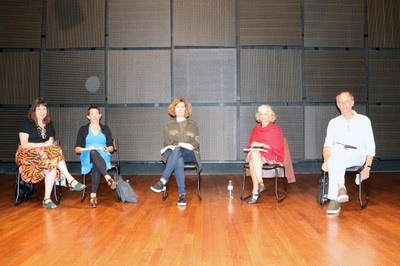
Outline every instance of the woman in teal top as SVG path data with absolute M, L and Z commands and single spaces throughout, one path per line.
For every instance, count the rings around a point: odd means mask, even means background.
M 90 122 L 86 125 L 80 128 L 78 134 L 75 147 L 75 153 L 80 154 L 81 168 L 81 174 L 87 174 L 92 170 L 92 188 L 90 198 L 90 207 L 95 208 L 98 206 L 97 201 L 97 192 L 100 182 L 101 175 L 103 175 L 111 189 L 116 189 L 116 183 L 113 179 L 107 172 L 111 167 L 111 154 L 114 150 L 112 143 L 112 135 L 110 130 L 107 126 L 100 124 L 101 116 L 101 112 L 99 108 L 95 106 L 92 106 L 87 109 L 87 117 Z

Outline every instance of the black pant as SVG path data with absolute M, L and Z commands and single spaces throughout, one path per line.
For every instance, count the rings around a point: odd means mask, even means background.
M 97 193 L 97 192 L 100 182 L 101 175 L 105 176 L 105 175 L 109 174 L 107 172 L 106 165 L 105 161 L 101 156 L 96 150 L 91 150 L 90 153 L 90 158 L 93 165 L 91 176 L 92 178 L 92 193 Z

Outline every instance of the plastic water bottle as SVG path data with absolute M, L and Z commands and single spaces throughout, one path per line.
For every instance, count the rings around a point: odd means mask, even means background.
M 227 188 L 228 196 L 229 199 L 233 199 L 233 187 L 232 180 L 229 180 Z
M 360 183 L 361 182 L 362 182 L 360 175 L 361 174 L 356 174 L 355 182 L 358 186 Z

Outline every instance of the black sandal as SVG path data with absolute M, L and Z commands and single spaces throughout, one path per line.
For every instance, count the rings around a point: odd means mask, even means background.
M 94 197 L 90 197 L 90 207 L 93 208 L 97 208 L 98 206 L 97 202 L 97 198 L 95 195 Z
M 261 194 L 252 194 L 251 199 L 246 203 L 249 204 L 254 204 L 258 202 L 261 197 Z
M 259 194 L 265 191 L 266 191 L 267 188 L 266 187 L 264 184 L 265 183 L 259 183 L 258 186 L 258 192 Z

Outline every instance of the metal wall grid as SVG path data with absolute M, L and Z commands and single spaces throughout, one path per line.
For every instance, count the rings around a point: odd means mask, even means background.
M 52 39 L 53 49 L 46 49 L 42 40 L 41 54 L 41 74 L 40 93 L 50 100 L 53 108 L 77 107 L 85 109 L 88 104 L 95 103 L 105 107 L 105 117 L 109 125 L 119 126 L 111 121 L 120 115 L 112 115 L 112 110 L 116 111 L 120 108 L 131 108 L 135 110 L 144 110 L 149 107 L 166 110 L 168 103 L 168 93 L 161 97 L 161 101 L 151 101 L 152 91 L 149 95 L 141 94 L 130 97 L 137 99 L 143 96 L 144 100 L 135 102 L 127 101 L 127 97 L 113 97 L 114 90 L 109 85 L 117 83 L 119 78 L 112 80 L 112 72 L 118 77 L 118 73 L 112 67 L 112 54 L 135 53 L 141 54 L 148 53 L 169 53 L 171 57 L 170 62 L 170 79 L 164 76 L 161 80 L 170 82 L 170 97 L 173 98 L 181 93 L 191 95 L 186 96 L 201 113 L 215 109 L 233 111 L 235 119 L 232 124 L 234 140 L 227 145 L 232 145 L 236 148 L 216 155 L 211 150 L 202 156 L 207 160 L 241 160 L 244 156 L 241 150 L 243 145 L 246 141 L 246 130 L 252 127 L 252 121 L 246 120 L 252 118 L 258 105 L 265 102 L 271 103 L 278 115 L 278 123 L 289 136 L 288 139 L 294 154 L 293 158 L 297 160 L 319 159 L 319 152 L 323 137 L 312 132 L 323 132 L 327 125 L 315 124 L 312 120 L 310 111 L 324 114 L 324 109 L 328 108 L 334 109 L 333 97 L 337 94 L 337 90 L 350 88 L 356 97 L 357 104 L 361 103 L 360 109 L 365 109 L 368 114 L 380 122 L 373 121 L 378 146 L 385 138 L 385 132 L 394 126 L 386 121 L 394 121 L 393 112 L 383 111 L 377 104 L 385 104 L 384 110 L 397 110 L 399 94 L 395 88 L 400 82 L 398 78 L 399 63 L 398 48 L 387 51 L 384 47 L 377 51 L 368 47 L 368 26 L 365 21 L 368 14 L 375 14 L 380 12 L 371 12 L 367 7 L 367 0 L 361 5 L 364 21 L 360 27 L 360 3 L 343 5 L 317 4 L 313 0 L 293 1 L 241 1 L 237 0 L 234 5 L 237 9 L 232 9 L 232 1 L 216 1 L 210 2 L 204 1 L 202 6 L 199 1 L 186 1 L 185 8 L 178 6 L 184 2 L 172 1 L 167 7 L 162 0 L 164 7 L 171 9 L 169 13 L 164 11 L 161 17 L 164 22 L 171 18 L 170 28 L 163 28 L 170 33 L 172 46 L 166 40 L 165 32 L 154 32 L 147 26 L 142 26 L 156 35 L 165 34 L 158 46 L 153 46 L 148 42 L 137 42 L 132 34 L 125 40 L 120 36 L 114 36 L 120 41 L 113 41 L 111 36 L 119 33 L 115 28 L 110 29 L 111 22 L 121 15 L 115 11 L 115 5 L 128 4 L 132 1 L 104 1 L 104 15 L 105 34 L 103 47 L 66 47 L 53 47 L 56 42 L 64 38 Z M 196 60 L 190 65 L 194 68 L 188 73 L 179 73 L 186 70 L 184 62 L 190 58 L 190 54 L 198 54 L 194 57 L 201 61 L 202 56 L 214 51 L 218 57 L 219 52 L 232 49 L 232 56 L 224 57 L 227 61 L 221 65 L 215 64 L 217 70 L 221 69 L 225 63 L 232 65 L 232 58 L 235 71 L 226 79 L 219 79 L 220 84 L 224 85 L 231 80 L 237 81 L 221 91 L 220 98 L 210 97 L 210 93 L 216 90 L 205 91 L 202 95 L 200 82 L 192 79 L 184 81 L 179 77 L 195 76 L 202 74 L 196 66 Z M 65 97 L 69 87 L 80 87 L 77 85 L 63 84 L 66 80 L 72 82 L 75 77 L 83 72 L 85 63 L 82 71 L 73 66 L 68 68 L 79 74 L 65 79 L 68 75 L 56 72 L 51 74 L 52 69 L 68 58 L 68 53 L 79 58 L 78 65 L 84 60 L 93 63 L 93 54 L 105 54 L 100 59 L 98 67 L 101 71 L 98 75 L 101 87 L 95 92 L 101 96 L 94 97 L 92 91 L 83 96 L 77 91 L 70 93 L 71 97 Z M 258 31 L 260 35 L 264 34 L 259 25 L 260 21 L 269 25 L 286 25 L 285 16 L 265 16 L 265 10 L 275 10 L 275 12 L 286 12 L 300 9 L 295 18 L 291 17 L 291 31 L 285 34 L 277 29 L 275 39 L 268 33 L 255 41 L 242 25 L 250 25 Z M 275 64 L 283 68 L 281 72 L 290 71 L 300 67 L 300 91 L 291 90 L 281 93 L 285 88 L 276 87 L 285 82 L 296 84 L 293 80 L 286 80 L 287 74 L 281 75 L 268 68 L 273 60 L 269 55 L 286 53 L 291 54 L 283 67 L 284 57 L 279 57 Z M 158 154 L 153 152 L 142 157 L 137 157 L 137 150 L 133 149 L 124 156 L 126 160 L 158 160 Z M 317 17 L 330 12 L 334 14 L 342 14 L 332 23 L 338 23 L 337 27 L 333 27 L 330 23 L 319 25 Z M 377 155 L 382 158 L 389 157 L 400 157 L 398 152 L 387 148 L 379 150 Z M 201 7 L 203 18 L 190 16 L 190 7 Z M 246 55 L 251 53 L 262 54 L 253 59 L 267 60 L 254 65 L 251 56 L 248 66 Z M 213 12 L 205 12 L 212 9 L 218 10 L 225 10 L 217 21 L 211 19 Z M 112 131 L 122 135 L 122 145 L 125 139 L 129 144 L 131 136 L 124 134 L 118 128 Z M 149 8 L 148 1 L 133 1 L 145 11 Z M 205 29 L 214 33 L 224 32 L 224 37 L 210 37 L 212 33 L 199 34 Z M 59 60 L 49 65 L 49 54 L 60 54 Z M 287 36 L 293 36 L 293 32 L 301 32 L 304 40 L 291 39 Z M 329 42 L 335 35 L 335 28 L 337 35 L 346 36 L 337 42 Z M 345 70 L 347 65 L 351 71 L 347 73 L 334 68 L 341 63 Z M 272 81 L 261 76 L 270 73 L 278 81 L 267 84 Z M 251 70 L 257 70 L 257 66 L 267 66 L 266 70 L 262 71 L 258 74 Z M 359 35 L 355 34 L 363 29 L 363 46 L 360 45 Z M 209 115 L 199 116 L 195 113 L 196 119 L 205 122 Z M 200 26 L 190 27 L 192 20 L 200 21 Z M 212 135 L 214 128 L 204 130 L 204 135 Z M 74 144 L 72 138 L 62 142 L 69 146 Z M 195 91 L 186 89 L 192 84 L 198 84 Z M 347 31 L 351 35 L 343 35 L 346 30 L 343 25 L 352 25 Z M 61 77 L 61 80 L 57 80 L 49 87 L 50 81 L 55 77 Z M 357 16 L 350 16 L 349 10 L 357 10 Z M 123 47 L 127 40 L 132 41 L 133 46 Z M 208 86 L 218 83 L 218 79 L 213 78 Z M 328 111 L 328 115 L 323 120 L 330 120 L 332 111 Z M 46 10 L 48 15 L 50 5 L 54 2 L 49 0 Z M 96 79 L 89 84 L 89 88 L 96 86 Z M 231 31 L 229 23 L 235 23 L 234 32 Z M 328 73 L 325 77 L 317 72 L 324 70 Z M 293 21 L 300 18 L 299 24 L 293 27 Z M 212 26 L 217 23 L 222 24 L 222 29 Z M 392 38 L 391 46 L 396 45 L 396 38 Z M 379 5 L 374 1 L 369 1 L 370 6 Z M 98 35 L 93 36 L 88 40 L 98 40 Z M 132 141 L 144 142 L 136 136 Z M 45 35 L 42 39 L 47 42 L 51 39 Z M 159 146 L 146 148 L 158 151 Z M 189 54 L 185 56 L 179 62 L 180 54 Z M 292 78 L 298 82 L 298 76 L 292 74 Z M 6 99 L 1 109 L 7 108 Z M 184 21 L 185 27 L 181 27 L 181 23 L 176 21 Z M 393 142 L 398 143 L 399 139 L 395 136 Z M 379 46 L 379 42 L 374 38 L 374 44 Z M 77 160 L 76 156 L 71 156 L 70 160 Z M 80 34 L 86 41 L 89 37 Z M 309 63 L 316 58 L 318 63 Z M 160 1 L 149 1 L 156 5 Z M 200 70 L 208 68 L 206 63 Z M 237 18 L 236 22 L 232 21 L 232 16 Z M 67 130 L 61 124 L 59 129 Z M 102 9 L 96 2 L 97 10 Z M 324 31 L 330 33 L 322 37 Z M 173 37 L 175 28 L 179 29 Z M 332 59 L 336 59 L 337 63 L 332 63 Z M 216 132 L 217 136 L 225 132 Z M 264 83 L 266 90 L 261 90 Z M 141 20 L 135 16 L 134 21 Z M 228 5 L 230 9 L 222 9 Z M 357 35 L 355 40 L 351 34 Z M 292 64 L 300 59 L 300 63 Z M 114 19 L 109 17 L 114 13 Z M 210 73 L 204 73 L 205 78 Z M 208 140 L 203 140 L 205 146 Z M 204 38 L 212 39 L 207 42 Z M 312 126 L 318 127 L 313 131 Z M 2 51 L 8 53 L 7 48 Z M 392 68 L 390 62 L 396 66 Z M 388 83 L 390 87 L 382 85 Z M 74 135 L 74 131 L 67 134 Z M 159 14 L 160 9 L 154 13 Z M 337 76 L 341 78 L 330 79 Z M 248 79 L 249 83 L 242 81 Z M 141 29 L 136 29 L 137 34 Z M 236 34 L 232 40 L 232 34 Z M 66 120 L 60 117 L 56 119 Z M 111 46 L 114 42 L 116 47 Z M 72 113 L 66 112 L 67 116 Z M 154 78 L 150 76 L 147 80 Z M 143 87 L 149 86 L 145 83 Z M 331 57 L 324 54 L 331 54 Z M 240 38 L 242 34 L 245 38 Z M 16 102 L 12 104 L 22 104 Z M 79 56 L 83 54 L 88 56 Z

